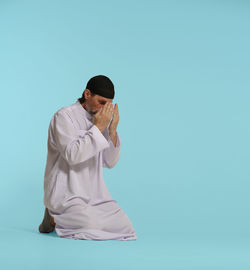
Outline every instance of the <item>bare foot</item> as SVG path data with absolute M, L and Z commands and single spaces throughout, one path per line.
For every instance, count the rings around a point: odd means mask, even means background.
M 39 227 L 39 232 L 42 233 L 49 233 L 54 231 L 55 227 L 56 223 L 55 225 L 54 219 L 49 213 L 47 208 L 46 207 L 43 220 Z

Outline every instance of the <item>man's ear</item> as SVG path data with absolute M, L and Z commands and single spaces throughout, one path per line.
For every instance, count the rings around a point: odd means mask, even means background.
M 91 95 L 91 94 L 90 90 L 86 88 L 84 91 L 84 95 L 85 99 L 88 99 Z

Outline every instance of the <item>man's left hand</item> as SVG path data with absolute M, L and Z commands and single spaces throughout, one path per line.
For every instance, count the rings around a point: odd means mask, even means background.
M 116 132 L 117 127 L 119 120 L 119 114 L 117 102 L 114 107 L 113 116 L 112 120 L 109 126 L 109 133 L 111 134 L 115 134 Z
M 115 104 L 113 113 L 113 117 L 108 129 L 109 129 L 109 133 L 111 140 L 112 141 L 114 146 L 116 147 L 117 139 L 117 135 L 116 131 L 119 120 L 119 115 L 118 106 L 119 105 Z

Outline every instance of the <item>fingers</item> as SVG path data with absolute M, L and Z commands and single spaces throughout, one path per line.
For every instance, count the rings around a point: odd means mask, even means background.
M 107 103 L 102 107 L 104 108 L 102 108 L 104 113 L 113 114 L 114 109 L 112 103 Z
M 95 118 L 98 117 L 102 114 L 103 108 L 100 109 L 100 110 L 95 113 Z
M 118 115 L 119 111 L 118 108 L 118 104 L 116 102 L 115 107 L 116 108 L 114 108 Z
M 107 102 L 98 112 L 102 112 L 102 114 L 107 115 L 110 117 L 114 116 L 115 118 L 119 117 L 119 114 L 117 102 L 114 106 L 113 108 L 113 104 L 109 102 Z
M 117 102 L 114 107 L 114 112 L 113 112 L 115 116 L 118 116 L 119 114 Z

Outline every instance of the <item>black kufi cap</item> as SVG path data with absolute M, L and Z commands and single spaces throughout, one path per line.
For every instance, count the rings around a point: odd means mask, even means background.
M 97 75 L 99 76 L 92 77 L 88 82 L 86 88 L 90 90 L 93 93 L 101 96 L 107 98 L 113 99 L 115 94 L 114 87 L 114 86 L 111 80 L 107 77 L 103 75 Z

